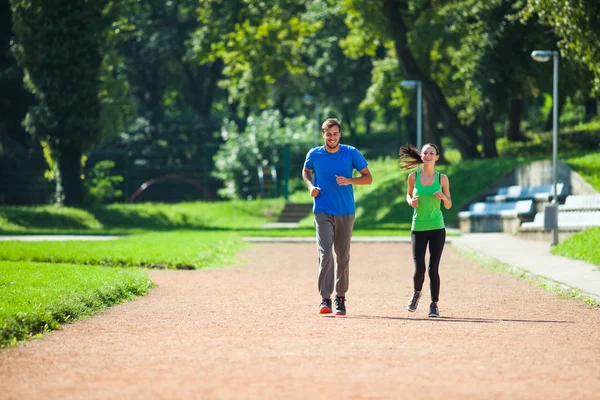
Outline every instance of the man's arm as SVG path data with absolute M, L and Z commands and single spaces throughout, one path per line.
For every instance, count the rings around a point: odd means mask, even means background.
M 336 180 L 338 184 L 342 186 L 347 185 L 368 185 L 372 183 L 372 176 L 367 166 L 359 172 L 361 176 L 356 178 L 348 178 L 341 176 L 336 176 Z
M 319 193 L 320 192 L 320 188 L 314 186 L 312 182 L 312 170 L 305 168 L 303 168 L 302 175 L 302 177 L 306 184 L 310 194 L 312 197 L 316 197 Z

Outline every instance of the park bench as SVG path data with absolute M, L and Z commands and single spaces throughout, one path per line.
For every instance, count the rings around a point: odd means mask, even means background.
M 558 234 L 561 241 L 575 233 L 593 227 L 600 226 L 600 194 L 593 195 L 568 195 L 564 204 L 558 206 Z M 532 222 L 523 222 L 519 230 L 519 236 L 528 238 L 549 240 L 551 229 L 544 225 L 544 212 L 537 212 Z
M 488 202 L 477 202 L 470 205 L 468 211 L 463 211 L 458 213 L 460 230 L 464 232 L 517 232 L 522 221 L 531 219 L 535 211 L 534 201 L 530 199 L 528 200 L 511 201 L 502 203 Z
M 486 198 L 486 202 L 502 202 L 520 200 L 530 199 L 538 201 L 550 201 L 553 197 L 554 190 L 552 185 L 527 186 L 513 185 L 515 186 L 501 187 L 497 190 L 496 195 L 488 196 Z M 557 183 L 557 188 L 558 198 L 561 199 L 566 196 L 566 186 L 562 183 Z
M 559 206 L 559 211 L 573 211 L 596 210 L 600 210 L 600 194 L 595 194 L 591 195 L 571 195 L 567 196 L 564 204 Z
M 459 212 L 459 217 L 482 216 L 498 216 L 515 217 L 521 215 L 533 213 L 533 200 L 521 200 L 519 201 L 515 201 L 499 203 L 480 202 L 472 203 L 469 207 L 468 211 Z
M 558 218 L 558 226 L 559 230 L 579 230 L 586 229 L 591 227 L 600 226 L 600 209 L 596 210 L 578 211 L 563 211 L 559 209 Z M 536 230 L 543 230 L 544 226 L 544 212 L 536 214 L 533 221 L 529 222 L 523 222 L 521 225 L 521 231 Z

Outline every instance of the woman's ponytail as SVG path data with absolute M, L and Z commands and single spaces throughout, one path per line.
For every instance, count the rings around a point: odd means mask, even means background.
M 418 149 L 410 144 L 411 143 L 408 143 L 400 148 L 399 155 L 398 164 L 401 169 L 407 170 L 412 169 L 418 166 L 423 163 Z

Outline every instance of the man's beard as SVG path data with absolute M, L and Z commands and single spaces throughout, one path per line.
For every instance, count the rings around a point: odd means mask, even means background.
M 339 141 L 334 145 L 330 145 L 328 141 L 326 144 L 326 146 L 330 149 L 334 149 L 338 147 L 340 143 Z

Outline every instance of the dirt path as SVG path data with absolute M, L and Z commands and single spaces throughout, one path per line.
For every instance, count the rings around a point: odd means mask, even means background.
M 0 399 L 334 399 L 404 399 L 413 398 L 458 399 L 597 399 L 600 392 L 600 312 L 579 301 L 558 299 L 555 293 L 545 292 L 511 276 L 491 273 L 447 247 L 441 264 L 442 284 L 440 307 L 442 318 L 435 320 L 427 317 L 428 293 L 414 315 L 404 309 L 411 291 L 412 264 L 409 244 L 353 244 L 350 289 L 347 302 L 348 317 L 317 316 L 319 299 L 316 288 L 316 250 L 314 244 L 257 244 L 244 253 L 247 262 L 242 266 L 206 271 L 150 271 L 158 285 L 149 295 L 96 316 L 17 347 L 0 351 Z

